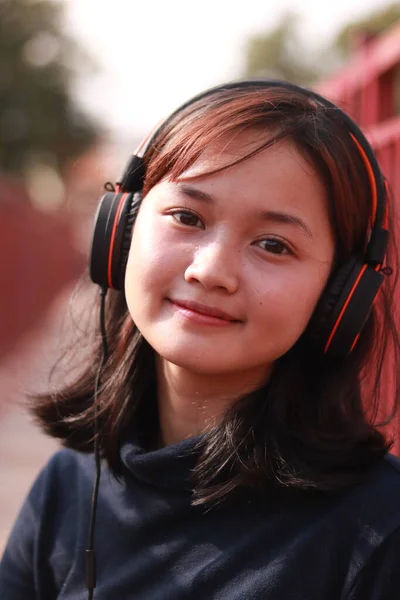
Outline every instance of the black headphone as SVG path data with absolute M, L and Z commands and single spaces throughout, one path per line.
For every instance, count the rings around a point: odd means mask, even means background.
M 366 322 L 377 294 L 384 280 L 383 266 L 387 249 L 388 240 L 387 217 L 387 193 L 384 178 L 370 144 L 354 121 L 335 105 L 317 93 L 286 82 L 271 80 L 246 80 L 215 87 L 196 96 L 180 107 L 149 136 L 131 158 L 115 191 L 104 194 L 97 211 L 90 258 L 90 276 L 93 282 L 104 288 L 122 289 L 133 225 L 141 202 L 141 195 L 146 169 L 143 156 L 155 141 L 162 130 L 176 115 L 195 102 L 219 91 L 235 89 L 254 89 L 278 87 L 300 93 L 329 109 L 334 109 L 341 118 L 360 154 L 368 175 L 372 198 L 371 231 L 369 241 L 363 257 L 352 257 L 334 273 L 320 299 L 307 329 L 307 335 L 321 352 L 329 356 L 344 357 L 352 351 Z

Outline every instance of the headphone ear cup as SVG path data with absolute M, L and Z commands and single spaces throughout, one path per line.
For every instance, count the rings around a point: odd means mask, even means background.
M 337 311 L 339 300 L 350 277 L 356 267 L 357 261 L 353 258 L 340 267 L 331 277 L 315 309 L 311 320 L 308 327 L 308 334 L 312 342 L 316 345 L 323 348 L 328 338 L 332 328 L 331 325 L 334 320 L 333 316 Z
M 90 277 L 94 283 L 107 288 L 121 289 L 123 284 L 126 261 L 129 250 L 130 240 L 133 224 L 139 208 L 142 197 L 140 193 L 115 193 L 107 192 L 101 199 L 95 219 L 95 223 L 89 262 Z
M 330 281 L 315 310 L 307 330 L 307 335 L 311 340 L 324 354 L 338 358 L 347 356 L 352 350 L 355 345 L 371 311 L 375 299 L 384 279 L 384 275 L 378 271 L 371 265 L 363 263 L 359 258 L 353 258 L 339 268 Z

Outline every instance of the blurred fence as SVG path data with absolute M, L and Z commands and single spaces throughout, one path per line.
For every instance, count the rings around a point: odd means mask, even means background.
M 346 67 L 318 85 L 317 90 L 346 110 L 365 131 L 376 152 L 385 175 L 388 179 L 396 197 L 400 202 L 400 171 L 398 167 L 400 159 L 400 23 L 385 34 L 375 38 L 370 38 L 366 35 L 360 39 L 360 47 Z
M 346 67 L 327 80 L 321 82 L 316 89 L 341 107 L 354 118 L 366 134 L 374 148 L 381 166 L 395 197 L 395 209 L 394 220 L 397 240 L 400 241 L 399 211 L 400 205 L 400 63 L 400 24 L 397 24 L 386 33 L 375 38 L 367 35 L 361 36 L 358 50 Z M 390 431 L 398 438 L 392 451 L 400 456 L 400 414 Z M 400 306 L 397 314 L 400 322 Z M 388 388 L 392 384 L 388 381 Z

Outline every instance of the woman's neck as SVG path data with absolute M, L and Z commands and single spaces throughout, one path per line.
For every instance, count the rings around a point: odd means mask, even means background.
M 207 375 L 190 372 L 157 356 L 156 360 L 157 372 L 158 405 L 161 439 L 162 445 L 169 445 L 200 434 L 217 425 L 221 420 L 226 410 L 239 398 L 264 384 L 267 380 L 271 370 L 264 367 L 255 371 L 243 373 L 239 372 L 220 375 Z

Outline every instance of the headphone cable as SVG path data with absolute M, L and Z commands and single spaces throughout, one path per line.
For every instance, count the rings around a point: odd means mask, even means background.
M 107 291 L 107 287 L 101 287 L 100 292 L 100 328 L 102 344 L 102 358 L 96 376 L 94 390 L 94 449 L 95 471 L 90 513 L 89 530 L 87 548 L 85 552 L 85 562 L 86 586 L 88 591 L 87 600 L 92 600 L 94 589 L 96 586 L 96 557 L 94 547 L 94 535 L 96 518 L 98 494 L 101 472 L 101 458 L 99 436 L 99 419 L 98 414 L 99 410 L 98 403 L 98 393 L 101 383 L 100 379 L 101 373 L 108 356 L 108 349 L 105 320 L 105 302 Z

